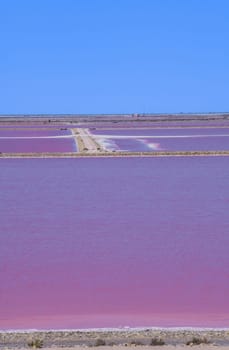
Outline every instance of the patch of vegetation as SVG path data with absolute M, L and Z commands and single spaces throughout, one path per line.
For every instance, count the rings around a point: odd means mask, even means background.
M 209 344 L 209 342 L 207 338 L 205 338 L 193 337 L 192 339 L 186 342 L 186 345 L 196 345 L 205 344 Z
M 159 338 L 152 338 L 151 343 L 150 341 L 150 345 L 155 346 L 160 346 L 165 345 L 165 343 L 163 339 Z
M 35 349 L 38 349 L 43 347 L 43 340 L 39 339 L 35 339 L 33 340 L 32 340 L 28 342 L 28 346 Z
M 100 338 L 98 338 L 95 343 L 95 346 L 105 346 L 106 344 L 105 340 L 104 340 Z

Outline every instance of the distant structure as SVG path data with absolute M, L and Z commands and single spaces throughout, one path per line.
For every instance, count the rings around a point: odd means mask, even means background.
M 139 118 L 141 115 L 137 113 L 133 113 L 132 116 L 132 118 Z

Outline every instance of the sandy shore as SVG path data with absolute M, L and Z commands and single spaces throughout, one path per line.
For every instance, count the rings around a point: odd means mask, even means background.
M 146 350 L 149 349 L 187 349 L 193 346 L 197 349 L 199 348 L 210 349 L 217 347 L 229 348 L 229 329 L 171 329 L 156 329 L 152 328 L 142 329 L 114 329 L 82 330 L 72 331 L 68 330 L 64 331 L 36 331 L 0 332 L 0 349 L 28 349 L 32 342 L 40 341 L 44 349 L 74 349 L 89 348 L 116 349 L 123 349 L 127 347 L 142 349 Z M 202 345 L 195 345 L 194 337 Z M 157 346 L 159 340 L 161 345 Z M 186 345 L 188 341 L 191 345 Z
M 143 350 L 153 350 L 151 349 L 158 350 L 186 350 L 190 349 L 190 346 L 177 346 L 169 345 L 161 347 L 162 346 L 133 346 L 135 345 L 128 346 L 122 345 L 124 346 L 107 346 L 91 347 L 87 347 L 77 346 L 64 348 L 62 347 L 57 347 L 55 346 L 51 348 L 53 350 L 75 350 L 86 349 L 109 350 L 125 350 L 129 348 L 130 349 Z M 216 349 L 221 350 L 225 350 L 229 349 L 229 346 L 225 346 L 205 345 L 201 345 L 199 346 L 194 346 L 194 350 L 212 350 Z M 51 349 L 49 348 L 41 348 L 44 350 L 49 350 Z M 21 350 L 25 350 L 29 348 L 28 347 L 26 348 L 21 348 Z M 7 350 L 7 347 L 3 349 Z

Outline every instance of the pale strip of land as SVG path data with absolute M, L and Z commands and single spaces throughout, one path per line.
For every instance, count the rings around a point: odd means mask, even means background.
M 180 345 L 178 346 L 174 345 L 156 346 L 152 346 L 130 345 L 120 345 L 114 346 L 110 345 L 112 346 L 89 346 L 91 347 L 83 346 L 64 347 L 60 347 L 52 346 L 51 349 L 54 350 L 78 350 L 82 349 L 107 350 L 124 350 L 128 349 L 145 350 L 189 350 L 191 346 Z M 206 345 L 205 345 L 201 345 L 197 346 L 193 346 L 195 350 L 229 350 L 229 346 Z M 22 350 L 28 350 L 28 347 L 24 348 L 19 348 Z M 50 348 L 41 348 L 44 350 L 50 350 Z M 4 348 L 4 350 L 8 350 L 8 348 Z
M 150 157 L 154 158 L 163 157 L 180 157 L 213 156 L 229 156 L 229 150 L 227 151 L 176 151 L 172 152 L 168 151 L 168 152 L 163 151 L 153 152 L 134 152 L 118 151 L 106 152 L 102 151 L 98 152 L 93 151 L 75 152 L 43 153 L 0 153 L 0 158 L 110 158 L 127 157 L 125 158 L 132 157 Z
M 96 135 L 97 138 L 110 139 L 146 139 L 144 138 L 151 139 L 168 139 L 173 138 L 171 139 L 182 138 L 205 138 L 224 137 L 229 137 L 229 134 L 209 134 L 189 135 L 117 135 L 99 134 L 101 135 Z
M 86 348 L 119 349 L 123 349 L 127 347 L 136 347 L 143 350 L 154 349 L 164 349 L 168 350 L 177 349 L 188 349 L 193 346 L 197 349 L 206 349 L 220 348 L 229 349 L 229 329 L 150 329 L 108 329 L 86 330 L 40 331 L 28 331 L 14 332 L 10 331 L 6 332 L 0 332 L 0 349 L 19 349 L 28 348 L 33 342 L 42 345 L 43 348 L 50 349 L 77 349 Z M 157 342 L 160 342 L 160 346 Z
M 34 131 L 60 131 L 67 130 L 67 128 L 62 128 L 59 126 L 52 126 L 51 128 L 49 127 L 41 126 L 37 126 L 35 127 L 31 126 L 30 128 L 21 126 L 19 127 L 18 127 L 14 125 L 5 126 L 1 126 L 1 123 L 0 125 L 0 131 L 26 131 L 30 132 L 31 130 Z
M 63 123 L 82 123 L 107 122 L 111 123 L 124 122 L 139 122 L 141 123 L 145 121 L 149 122 L 185 122 L 189 121 L 198 122 L 222 122 L 226 123 L 229 119 L 229 112 L 223 112 L 221 113 L 178 113 L 174 114 L 168 113 L 157 114 L 153 113 L 142 114 L 138 113 L 126 114 L 90 114 L 85 115 L 79 114 L 38 114 L 32 115 L 34 114 L 20 115 L 16 114 L 8 115 L 0 115 L 0 123 L 4 125 L 4 123 L 29 123 L 34 125 L 34 123 L 39 123 L 43 125 L 47 124 L 48 125 Z
M 115 127 L 97 126 L 93 129 L 100 130 L 143 130 L 162 130 L 160 129 L 166 130 L 170 130 L 191 129 L 229 129 L 229 126 L 210 126 L 192 125 L 194 126 L 188 125 L 185 125 L 181 126 L 147 126 L 143 127 L 141 126 L 137 126 L 133 127 L 133 126 L 126 127 L 120 126 L 122 127 Z
M 74 136 L 70 135 L 57 135 L 53 136 L 54 135 L 50 136 L 0 136 L 0 139 L 5 139 L 7 140 L 14 139 L 18 140 L 17 139 L 21 140 L 19 139 L 62 139 L 71 138 Z
M 105 152 L 106 151 L 93 137 L 86 128 L 73 128 L 75 129 L 71 129 L 72 133 L 74 136 L 77 144 L 77 148 L 80 153 L 84 153 L 88 152 L 97 153 Z

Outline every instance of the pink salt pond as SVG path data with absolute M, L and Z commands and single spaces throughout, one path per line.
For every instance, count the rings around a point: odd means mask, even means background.
M 2 130 L 1 128 L 0 133 L 0 152 L 5 153 L 26 153 L 49 152 L 71 152 L 76 151 L 76 143 L 72 135 L 70 130 L 66 129 L 67 130 L 55 129 L 51 130 L 33 129 L 8 129 Z
M 229 163 L 227 157 L 182 157 L 176 158 L 56 159 L 0 159 L 0 221 L 1 225 L 0 244 L 0 329 L 37 328 L 72 328 L 138 326 L 192 326 L 227 327 L 229 323 L 229 257 L 228 253 L 229 239 L 229 225 L 228 208 L 229 188 L 228 183 Z
M 112 129 L 114 130 L 106 129 L 101 129 L 92 129 L 91 131 L 100 143 L 101 142 L 108 150 L 141 152 L 154 151 L 218 151 L 229 150 L 229 128 L 185 128 L 141 129 Z

